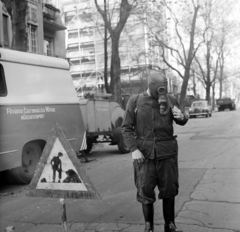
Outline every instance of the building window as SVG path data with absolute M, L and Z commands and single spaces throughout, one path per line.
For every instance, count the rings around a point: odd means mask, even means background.
M 6 96 L 7 95 L 7 91 L 5 79 L 3 67 L 0 63 L 0 97 Z
M 3 16 L 3 27 L 4 41 L 4 45 L 5 47 L 9 47 L 9 42 L 8 27 L 8 16 L 4 15 Z
M 36 5 L 31 4 L 28 6 L 27 17 L 27 21 L 32 23 L 37 24 L 38 20 L 37 15 L 38 17 L 37 12 L 37 10 Z
M 28 27 L 28 51 L 33 53 L 37 53 L 38 46 L 37 41 L 37 27 L 33 25 L 29 24 Z
M 53 39 L 49 37 L 45 37 L 44 40 L 44 54 L 48 56 L 53 56 Z

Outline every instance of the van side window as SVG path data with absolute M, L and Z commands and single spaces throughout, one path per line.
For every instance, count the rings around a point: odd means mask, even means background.
M 5 78 L 3 66 L 0 64 L 0 97 L 6 96 L 7 95 L 7 91 Z

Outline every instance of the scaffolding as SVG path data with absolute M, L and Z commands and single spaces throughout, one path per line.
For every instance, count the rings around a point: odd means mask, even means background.
M 73 82 L 79 97 L 83 98 L 85 93 L 100 94 L 104 93 L 104 42 L 103 38 L 104 32 L 104 24 L 100 15 L 97 11 L 93 0 L 63 0 L 63 6 L 65 18 L 65 24 L 67 28 L 66 38 L 67 48 L 67 57 L 70 63 L 70 70 L 73 80 Z M 119 50 L 121 62 L 121 83 L 127 83 L 128 87 L 125 92 L 132 94 L 132 83 L 137 82 L 142 82 L 146 77 L 149 66 L 162 66 L 160 54 L 160 48 L 151 43 L 151 38 L 146 27 L 142 22 L 138 20 L 136 16 L 131 15 L 126 24 L 120 38 L 119 46 Z M 111 41 L 109 38 L 108 43 L 108 60 L 110 61 L 111 56 Z M 108 61 L 108 72 L 109 74 L 110 64 Z

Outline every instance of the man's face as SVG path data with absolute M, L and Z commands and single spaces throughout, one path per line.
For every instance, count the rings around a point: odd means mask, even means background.
M 159 100 L 160 95 L 163 95 L 167 93 L 167 85 L 168 87 L 167 79 L 164 75 L 159 72 L 152 72 L 154 73 L 150 74 L 148 81 L 148 85 L 149 89 L 151 95 L 154 99 Z
M 149 90 L 152 97 L 157 100 L 163 96 L 165 96 L 167 92 L 167 84 L 166 82 L 154 81 L 153 83 L 153 81 L 149 83 Z M 164 88 L 164 92 L 163 90 Z

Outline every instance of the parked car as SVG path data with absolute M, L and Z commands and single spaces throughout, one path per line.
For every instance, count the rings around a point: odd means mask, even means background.
M 212 106 L 208 104 L 209 103 L 205 100 L 199 100 L 201 101 L 196 101 L 192 102 L 191 107 L 189 109 L 189 116 L 190 118 L 200 116 L 211 117 L 212 115 Z

